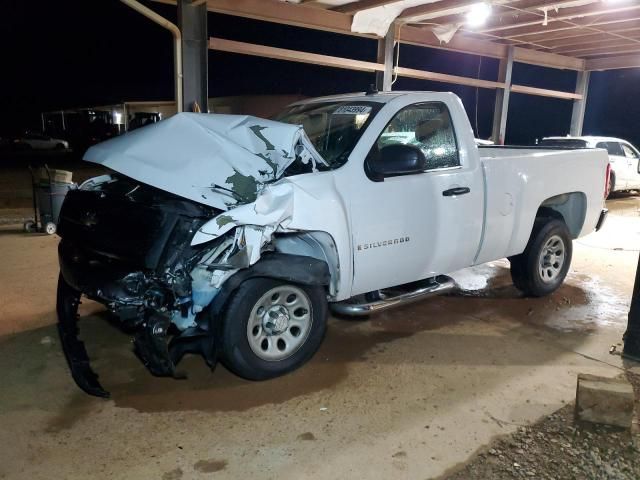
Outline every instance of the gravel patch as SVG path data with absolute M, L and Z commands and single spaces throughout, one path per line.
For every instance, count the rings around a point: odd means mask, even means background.
M 622 429 L 614 427 L 576 422 L 574 418 L 574 405 L 568 405 L 531 426 L 520 427 L 516 433 L 498 439 L 481 451 L 468 463 L 451 473 L 440 478 L 444 480 L 496 480 L 520 478 L 553 480 L 581 480 L 585 479 L 620 480 L 640 480 L 640 434 L 637 421 L 640 410 L 640 375 L 627 373 L 627 377 L 634 386 L 636 394 L 636 414 L 632 429 Z

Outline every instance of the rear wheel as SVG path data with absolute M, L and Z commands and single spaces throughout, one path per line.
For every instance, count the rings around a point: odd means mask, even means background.
M 256 278 L 245 281 L 234 294 L 227 307 L 224 315 L 222 337 L 222 360 L 226 367 L 241 377 L 253 380 L 263 380 L 283 375 L 300 367 L 314 355 L 324 338 L 328 313 L 325 291 L 322 286 L 306 286 L 273 279 Z
M 562 284 L 568 272 L 572 256 L 572 240 L 566 224 L 562 220 L 545 218 L 537 220 L 525 251 L 521 254 L 510 258 L 511 266 L 511 274 L 514 285 L 526 295 L 538 297 L 552 293 Z
M 607 197 L 605 198 L 611 198 L 611 197 L 614 193 L 616 181 L 615 173 L 612 170 L 609 175 L 609 179 L 607 187 Z

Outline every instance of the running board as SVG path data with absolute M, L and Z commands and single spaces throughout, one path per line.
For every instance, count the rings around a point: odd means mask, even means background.
M 456 288 L 456 282 L 451 278 L 444 275 L 439 276 L 397 287 L 382 290 L 380 294 L 383 298 L 374 301 L 362 303 L 355 303 L 353 299 L 343 301 L 330 304 L 333 312 L 341 315 L 350 316 L 363 316 L 383 311 L 395 307 L 409 304 L 423 299 L 432 296 L 448 292 Z

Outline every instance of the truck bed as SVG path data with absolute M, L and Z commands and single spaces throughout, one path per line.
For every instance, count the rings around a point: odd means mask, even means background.
M 539 206 L 546 206 L 562 214 L 566 219 L 573 238 L 577 238 L 593 231 L 600 215 L 604 193 L 608 156 L 604 150 L 594 149 L 563 149 L 540 147 L 512 147 L 491 146 L 478 148 L 485 182 L 485 228 L 475 263 L 479 264 L 497 258 L 519 254 L 525 249 Z

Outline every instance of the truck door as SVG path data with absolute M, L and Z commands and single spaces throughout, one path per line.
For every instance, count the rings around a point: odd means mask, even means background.
M 622 143 L 621 146 L 626 158 L 628 167 L 627 171 L 628 173 L 628 177 L 627 188 L 632 189 L 636 189 L 640 188 L 640 178 L 639 161 L 640 155 L 635 148 L 628 144 Z
M 367 179 L 353 196 L 351 207 L 354 250 L 354 272 L 353 295 L 444 274 L 472 265 L 480 243 L 484 207 L 483 178 L 475 144 L 464 145 L 459 142 L 465 137 L 456 134 L 449 107 L 441 101 L 409 105 L 398 112 L 386 126 L 374 144 L 363 166 Z M 385 148 L 397 144 L 414 145 L 423 152 L 427 160 L 426 170 L 411 174 L 374 179 L 366 165 Z M 467 118 L 461 104 L 451 104 L 458 118 Z M 471 130 L 467 127 L 466 136 L 468 141 L 473 139 Z

